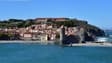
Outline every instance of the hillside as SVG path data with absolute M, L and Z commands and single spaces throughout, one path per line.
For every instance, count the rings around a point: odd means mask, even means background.
M 63 21 L 57 22 L 49 20 L 46 22 L 52 22 L 50 23 L 55 24 L 59 27 L 62 25 L 64 25 L 68 27 L 79 26 L 80 26 L 84 27 L 86 31 L 91 33 L 92 34 L 96 35 L 97 36 L 104 36 L 105 34 L 103 30 L 93 25 L 89 24 L 88 23 L 87 21 L 74 19 L 70 19 L 67 21 Z M 22 20 L 20 19 L 10 19 L 8 20 L 0 21 L 0 28 L 15 28 L 15 27 L 19 28 L 26 27 L 30 26 L 34 24 L 40 24 L 38 23 L 33 19 Z

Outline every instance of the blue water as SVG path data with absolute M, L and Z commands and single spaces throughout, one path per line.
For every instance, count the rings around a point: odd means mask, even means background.
M 55 45 L 47 45 L 31 44 L 0 44 L 0 63 L 112 63 L 112 47 L 63 47 Z
M 106 38 L 109 38 L 107 40 L 108 42 L 112 42 L 112 36 L 109 35 L 112 35 L 112 31 L 106 31 L 105 33 L 110 36 Z
M 105 42 L 112 42 L 112 31 L 105 31 L 106 36 L 104 37 L 97 37 L 96 41 L 97 40 L 101 40 L 102 41 L 103 40 Z
M 111 35 L 112 35 L 112 31 L 105 31 L 106 34 Z

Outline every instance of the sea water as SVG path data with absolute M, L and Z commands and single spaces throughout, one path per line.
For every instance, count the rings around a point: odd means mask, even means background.
M 48 45 L 32 44 L 0 44 L 0 63 L 112 63 L 112 47 L 91 47 L 93 46 L 85 47 L 64 47 L 57 45 Z
M 64 47 L 57 45 L 49 45 L 33 44 L 0 44 L 0 63 L 112 63 L 112 47 L 94 47 L 90 46 L 86 47 Z M 108 33 L 111 35 L 111 32 Z M 110 41 L 111 43 L 111 40 Z
M 105 31 L 106 36 L 102 37 L 97 37 L 96 40 L 99 41 L 108 42 L 112 42 L 112 31 Z

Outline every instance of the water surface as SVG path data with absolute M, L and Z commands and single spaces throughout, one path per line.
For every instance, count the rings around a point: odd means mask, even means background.
M 62 47 L 55 45 L 47 45 L 31 44 L 0 44 L 0 63 L 112 63 L 112 47 Z

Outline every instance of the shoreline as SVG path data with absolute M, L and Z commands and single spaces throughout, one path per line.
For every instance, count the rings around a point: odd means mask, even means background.
M 1 39 L 0 44 L 9 44 L 13 43 L 11 44 L 15 43 L 20 44 L 18 43 L 23 44 L 21 43 L 26 44 L 47 44 L 45 45 L 50 44 L 55 44 L 56 42 L 57 41 L 41 41 L 37 40 L 39 41 L 35 41 L 25 40 L 26 41 L 22 40 L 12 40 L 8 41 L 6 40 L 2 40 Z M 112 43 L 110 42 L 87 42 L 85 43 L 77 43 L 65 45 L 64 46 L 74 47 L 79 46 L 94 46 L 107 47 L 112 47 Z M 57 42 L 57 43 L 58 43 L 59 42 Z M 63 46 L 63 45 L 62 44 L 62 46 Z
M 112 47 L 112 43 L 108 42 L 88 42 L 84 43 L 76 44 L 66 45 L 69 46 L 73 46 L 71 47 L 80 46 L 94 46 L 107 47 Z
M 51 44 L 55 42 L 56 41 L 42 41 L 36 40 L 36 41 L 24 40 L 2 40 L 1 39 L 0 44 L 3 43 L 41 43 L 39 44 L 43 43 L 42 44 L 48 43 L 49 44 L 50 43 Z

